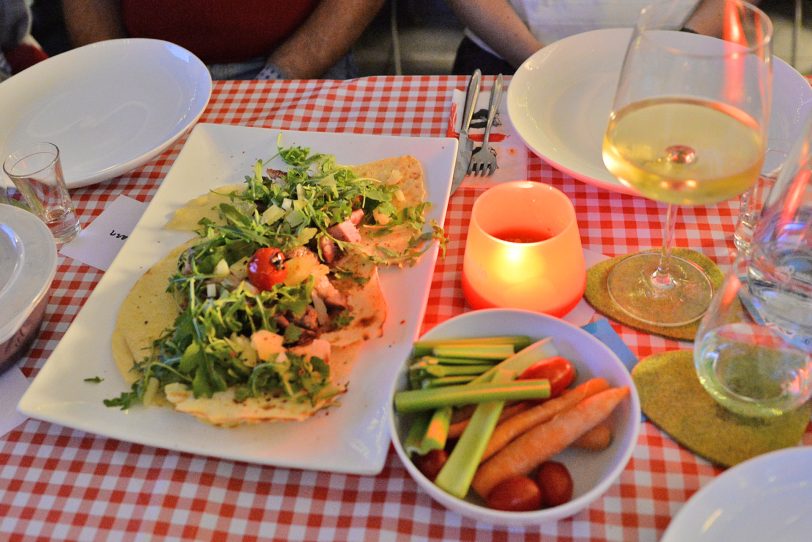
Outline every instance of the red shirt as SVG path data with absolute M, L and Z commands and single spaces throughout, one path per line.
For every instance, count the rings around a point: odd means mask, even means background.
M 122 19 L 129 36 L 161 39 L 175 43 L 189 50 L 206 63 L 222 63 L 244 61 L 252 58 L 268 56 L 274 48 L 295 31 L 314 9 L 319 0 L 121 0 Z

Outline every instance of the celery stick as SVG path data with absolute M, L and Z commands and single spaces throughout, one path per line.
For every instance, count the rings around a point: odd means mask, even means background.
M 459 498 L 465 498 L 480 461 L 504 406 L 504 401 L 492 401 L 479 404 L 473 414 L 467 426 L 435 480 L 436 485 L 447 492 Z M 516 375 L 516 371 L 504 370 L 497 370 L 493 376 L 491 382 L 496 385 L 509 383 Z
M 496 364 L 499 360 L 468 359 L 466 358 L 441 358 L 430 356 L 423 356 L 413 360 L 409 366 L 410 369 L 417 369 L 430 366 L 459 365 L 488 365 L 490 367 Z
M 414 343 L 413 352 L 413 356 L 419 356 L 431 353 L 432 349 L 437 346 L 448 345 L 464 345 L 473 346 L 487 344 L 512 344 L 518 350 L 524 348 L 534 341 L 529 337 L 522 335 L 516 336 L 504 336 L 482 337 L 452 339 L 420 340 Z
M 491 344 L 489 345 L 478 345 L 474 346 L 466 345 L 447 345 L 437 346 L 433 348 L 432 353 L 438 357 L 450 357 L 480 359 L 502 360 L 511 356 L 516 352 L 512 344 Z
M 492 366 L 498 362 L 503 360 L 499 359 L 485 359 L 465 358 L 443 357 L 438 357 L 436 358 L 430 358 L 437 360 L 437 364 L 442 365 L 477 365 L 488 364 Z M 420 359 L 425 359 L 425 357 Z
M 447 440 L 452 412 L 452 407 L 448 406 L 436 410 L 433 414 L 427 428 L 422 444 L 423 454 L 427 453 L 432 450 L 444 448 Z
M 404 441 L 404 448 L 408 454 L 424 455 L 433 450 L 445 448 L 452 412 L 452 407 L 445 407 L 432 412 L 423 412 L 416 416 Z
M 497 369 L 513 371 L 518 375 L 534 363 L 542 359 L 559 355 L 558 351 L 549 337 L 535 342 L 498 364 L 475 379 L 473 383 L 489 381 Z
M 442 377 L 466 375 L 479 375 L 493 367 L 490 365 L 469 365 L 451 366 L 437 365 L 435 366 L 428 366 L 423 370 L 425 374 L 435 377 Z
M 425 379 L 425 385 L 418 386 L 421 388 L 432 387 L 439 387 L 453 385 L 466 384 L 474 380 L 475 376 L 471 375 L 464 375 L 460 376 L 454 376 L 435 378 Z
M 492 367 L 498 362 L 503 360 L 497 359 L 484 359 L 462 358 L 435 358 L 440 365 L 482 365 L 486 364 L 486 363 Z
M 431 418 L 431 412 L 422 412 L 413 417 L 413 420 L 403 444 L 405 450 L 408 454 L 417 453 L 422 456 L 425 452 L 421 452 L 422 442 L 428 428 Z
M 498 383 L 475 383 L 442 387 L 400 391 L 395 394 L 394 402 L 396 410 L 402 413 L 433 409 L 441 407 L 501 400 L 542 399 L 549 397 L 550 391 L 549 381 L 545 380 L 522 381 Z

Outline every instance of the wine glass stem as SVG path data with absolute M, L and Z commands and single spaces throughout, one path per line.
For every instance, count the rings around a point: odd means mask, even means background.
M 672 289 L 676 284 L 674 279 L 670 272 L 670 263 L 671 253 L 679 208 L 672 204 L 668 204 L 666 214 L 665 221 L 663 224 L 663 239 L 658 266 L 654 273 L 651 276 L 651 282 L 655 289 L 660 291 Z

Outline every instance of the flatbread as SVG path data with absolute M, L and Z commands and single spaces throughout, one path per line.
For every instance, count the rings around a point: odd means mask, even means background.
M 167 399 L 178 411 L 192 415 L 202 421 L 216 426 L 231 427 L 244 424 L 253 424 L 274 421 L 301 421 L 311 417 L 319 411 L 338 402 L 341 393 L 346 392 L 349 373 L 357 351 L 357 345 L 349 347 L 333 349 L 330 360 L 331 378 L 335 385 L 334 394 L 314 403 L 302 399 L 271 397 L 252 397 L 240 402 L 234 401 L 234 389 L 216 393 L 210 398 L 195 398 L 189 388 L 182 384 L 168 384 L 165 389 Z
M 353 316 L 352 322 L 347 326 L 338 330 L 321 334 L 320 338 L 327 340 L 334 346 L 343 347 L 382 336 L 384 323 L 386 318 L 386 302 L 381 287 L 377 268 L 375 268 L 368 281 L 363 286 L 355 286 L 345 291 L 347 295 L 350 311 Z
M 382 159 L 377 161 L 348 167 L 359 177 L 369 177 L 380 181 L 388 185 L 397 184 L 405 198 L 393 201 L 394 206 L 398 209 L 416 206 L 425 200 L 426 194 L 424 174 L 421 163 L 415 157 L 408 155 Z
M 333 346 L 329 363 L 333 394 L 314 403 L 302 398 L 271 397 L 251 398 L 241 402 L 235 402 L 233 389 L 215 393 L 211 398 L 195 398 L 190 389 L 182 384 L 169 384 L 164 388 L 165 399 L 159 394 L 154 404 L 163 406 L 172 405 L 177 411 L 188 413 L 205 422 L 220 426 L 231 426 L 271 421 L 292 421 L 306 419 L 320 410 L 337 402 L 340 396 L 347 388 L 348 376 L 360 342 L 381 335 L 386 315 L 386 306 L 376 268 L 363 286 L 347 282 L 345 291 L 353 318 L 349 326 L 320 336 Z M 172 326 L 181 310 L 167 287 L 170 276 L 177 272 L 178 257 L 197 240 L 192 240 L 178 247 L 148 270 L 135 284 L 123 302 L 118 315 L 112 338 L 112 351 L 116 366 L 130 385 L 137 380 L 138 375 L 133 369 L 136 363 L 149 355 L 154 341 Z
M 173 324 L 179 313 L 179 307 L 172 294 L 167 291 L 169 277 L 177 271 L 177 262 L 181 253 L 191 245 L 191 241 L 174 249 L 165 257 L 145 272 L 132 288 L 122 304 L 117 317 L 113 335 L 113 355 L 118 368 L 130 384 L 138 377 L 132 370 L 134 364 L 148 356 L 154 341 Z
M 392 203 L 399 210 L 419 205 L 426 199 L 425 178 L 421 163 L 414 156 L 405 155 L 400 157 L 388 158 L 365 164 L 349 167 L 358 177 L 369 177 L 379 180 L 385 184 L 398 184 L 404 199 L 394 199 Z M 407 225 L 398 225 L 386 229 L 382 236 L 380 227 L 364 225 L 359 228 L 361 240 L 354 249 L 361 253 L 374 258 L 384 264 L 399 264 L 402 256 L 422 233 L 411 228 Z
M 191 200 L 182 207 L 176 210 L 166 225 L 167 228 L 176 230 L 187 231 L 195 231 L 200 220 L 207 218 L 216 223 L 221 221 L 218 211 L 219 204 L 232 202 L 228 194 L 241 191 L 245 188 L 243 184 L 235 184 L 223 186 L 213 189 L 207 193 L 197 197 Z
M 420 205 L 426 199 L 425 176 L 421 163 L 414 156 L 404 155 L 353 166 L 347 166 L 356 176 L 372 178 L 388 185 L 397 184 L 400 189 L 402 198 L 395 198 L 392 203 L 395 208 L 399 210 Z M 358 228 L 362 240 L 354 246 L 354 250 L 383 264 L 401 264 L 403 255 L 422 233 L 406 225 L 389 226 L 382 232 L 381 227 L 365 225 Z M 217 210 L 218 204 L 231 202 L 228 194 L 244 190 L 245 184 L 221 186 L 192 200 L 176 211 L 167 224 L 167 228 L 189 231 L 196 230 L 201 219 L 207 218 L 216 223 L 222 222 Z

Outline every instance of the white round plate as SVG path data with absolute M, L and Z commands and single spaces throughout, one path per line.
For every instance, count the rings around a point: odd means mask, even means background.
M 398 415 L 390 405 L 390 429 L 395 450 L 409 473 L 423 490 L 445 507 L 473 519 L 496 525 L 514 526 L 531 525 L 552 522 L 577 514 L 603 495 L 624 470 L 636 445 L 641 421 L 639 397 L 629 372 L 612 350 L 591 334 L 562 320 L 539 313 L 512 309 L 487 309 L 465 313 L 439 324 L 421 338 L 428 340 L 508 335 L 525 335 L 538 339 L 549 337 L 560 354 L 572 362 L 577 371 L 576 385 L 592 377 L 604 377 L 612 387 L 627 386 L 630 390 L 629 397 L 614 410 L 610 418 L 614 433 L 612 444 L 606 450 L 594 452 L 570 448 L 554 457 L 568 466 L 574 482 L 574 494 L 572 500 L 560 506 L 528 512 L 509 512 L 488 508 L 475 498 L 459 499 L 443 491 L 421 473 L 412 462 L 401 443 L 408 431 L 408 417 Z M 392 393 L 407 387 L 408 360 L 404 360 L 400 373 L 394 384 Z
M 33 214 L 8 204 L 0 204 L 0 252 L 3 256 L 0 260 L 0 308 L 0 347 L 17 332 L 41 300 L 47 294 L 57 267 L 57 253 L 54 239 L 47 225 Z
M 532 151 L 558 169 L 581 181 L 613 191 L 636 194 L 634 190 L 621 184 L 605 167 L 602 160 L 601 147 L 631 29 L 620 28 L 591 31 L 568 37 L 544 47 L 523 63 L 510 82 L 507 98 L 508 113 L 520 137 Z M 800 131 L 803 119 L 812 108 L 812 88 L 805 78 L 782 60 L 774 58 L 773 98 L 768 147 L 788 150 Z M 771 171 L 780 165 L 784 157 L 779 153 L 768 153 L 763 171 Z
M 691 497 L 670 523 L 661 542 L 719 542 L 744 541 L 795 542 L 812 539 L 812 447 L 794 447 L 773 452 L 753 458 L 726 471 Z
M 211 93 L 212 81 L 206 66 L 190 52 L 172 43 L 149 39 L 120 39 L 95 43 L 57 55 L 35 65 L 0 84 L 0 146 L 3 157 L 32 141 L 49 141 L 59 146 L 67 186 L 73 188 L 97 183 L 123 174 L 145 163 L 163 151 L 197 121 L 207 104 Z

